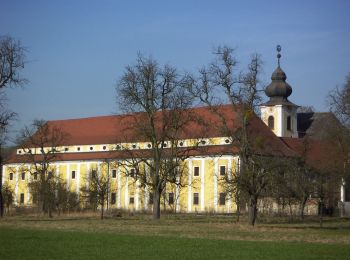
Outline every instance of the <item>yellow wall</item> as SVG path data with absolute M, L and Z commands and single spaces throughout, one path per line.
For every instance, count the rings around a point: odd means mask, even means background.
M 174 211 L 189 212 L 235 212 L 236 206 L 233 199 L 227 198 L 224 205 L 219 205 L 219 193 L 226 191 L 222 183 L 223 179 L 220 175 L 220 165 L 225 166 L 228 172 L 231 167 L 234 173 L 237 166 L 237 161 L 238 157 L 228 156 L 220 157 L 195 157 L 187 159 L 184 166 L 186 170 L 184 175 L 181 177 L 186 186 L 177 188 L 175 184 L 168 184 L 165 191 L 165 210 Z M 146 190 L 142 187 L 133 178 L 125 176 L 125 169 L 117 166 L 115 162 L 108 163 L 95 161 L 91 162 L 87 161 L 60 162 L 51 166 L 54 175 L 60 177 L 67 184 L 69 189 L 74 192 L 78 192 L 80 188 L 88 186 L 88 177 L 92 169 L 95 169 L 102 174 L 108 174 L 108 169 L 111 179 L 111 193 L 116 193 L 116 200 L 115 204 L 111 205 L 111 195 L 109 198 L 109 208 L 117 208 L 120 204 L 120 208 L 135 211 L 152 210 L 152 205 L 148 203 L 149 197 L 150 189 Z M 9 183 L 16 195 L 16 203 L 20 206 L 20 194 L 24 192 L 24 206 L 30 206 L 32 203 L 32 199 L 29 193 L 28 184 L 33 177 L 34 168 L 29 169 L 27 165 L 4 165 L 4 183 Z M 199 197 L 198 205 L 193 205 L 193 193 L 198 193 Z M 170 192 L 174 193 L 174 205 L 169 205 L 168 200 Z M 199 167 L 199 176 L 194 176 L 194 167 Z M 112 171 L 116 169 L 116 177 L 112 179 Z M 21 172 L 25 172 L 25 180 L 21 180 Z M 164 201 L 162 197 L 161 202 L 161 209 L 164 209 Z M 9 180 L 10 172 L 13 172 L 13 180 Z M 134 197 L 134 203 L 130 204 L 130 197 Z M 72 179 L 72 171 L 75 171 L 75 179 Z

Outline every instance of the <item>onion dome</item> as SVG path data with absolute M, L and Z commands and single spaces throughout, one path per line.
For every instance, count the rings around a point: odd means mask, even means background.
M 287 77 L 284 71 L 278 65 L 278 67 L 272 74 L 271 78 L 272 82 L 269 84 L 265 90 L 266 95 L 271 98 L 274 97 L 278 97 L 285 98 L 289 97 L 292 93 L 292 88 L 286 81 Z
M 271 99 L 264 105 L 272 105 L 283 104 L 294 105 L 294 104 L 288 101 L 288 97 L 292 94 L 292 88 L 286 81 L 287 77 L 284 71 L 281 69 L 280 64 L 280 60 L 281 56 L 280 51 L 281 51 L 281 47 L 279 44 L 277 47 L 278 55 L 277 53 L 278 62 L 278 66 L 272 74 L 271 78 L 272 82 L 266 87 L 265 92 L 265 94 Z

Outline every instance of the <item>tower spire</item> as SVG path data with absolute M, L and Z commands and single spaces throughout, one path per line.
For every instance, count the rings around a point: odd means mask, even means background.
M 276 48 L 277 52 L 278 52 L 277 56 L 278 62 L 278 67 L 280 67 L 280 63 L 281 53 L 280 55 L 281 49 L 281 45 L 277 45 Z

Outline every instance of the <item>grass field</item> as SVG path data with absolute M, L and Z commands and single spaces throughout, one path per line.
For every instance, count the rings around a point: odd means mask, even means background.
M 320 229 L 316 221 L 310 220 L 305 223 L 290 224 L 281 222 L 277 223 L 262 223 L 253 228 L 245 224 L 234 224 L 231 217 L 222 216 L 166 215 L 159 221 L 152 221 L 148 215 L 140 215 L 106 219 L 102 221 L 95 217 L 78 215 L 52 218 L 20 216 L 7 218 L 0 220 L 0 259 L 117 259 L 140 259 L 233 259 L 237 258 L 250 259 L 350 259 L 350 220 L 344 219 L 329 219 L 325 221 L 324 228 Z

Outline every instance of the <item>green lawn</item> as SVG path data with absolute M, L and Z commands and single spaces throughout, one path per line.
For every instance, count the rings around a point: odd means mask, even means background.
M 273 259 L 346 259 L 350 259 L 350 249 L 348 245 L 341 245 L 292 242 L 248 241 L 225 240 L 188 238 L 181 238 L 162 236 L 146 236 L 80 232 L 52 230 L 33 230 L 6 228 L 0 228 L 0 259 L 111 259 L 115 258 L 126 259 L 227 259 Z
M 0 259 L 133 259 L 241 259 L 350 259 L 350 220 L 342 219 L 332 219 L 325 222 L 324 228 L 320 229 L 315 221 L 291 224 L 285 223 L 261 223 L 254 228 L 244 224 L 234 224 L 232 218 L 223 216 L 165 216 L 159 221 L 152 221 L 149 216 L 141 215 L 114 219 L 112 218 L 102 221 L 95 217 L 69 216 L 58 217 L 51 219 L 43 217 L 29 216 L 10 217 L 0 220 Z

